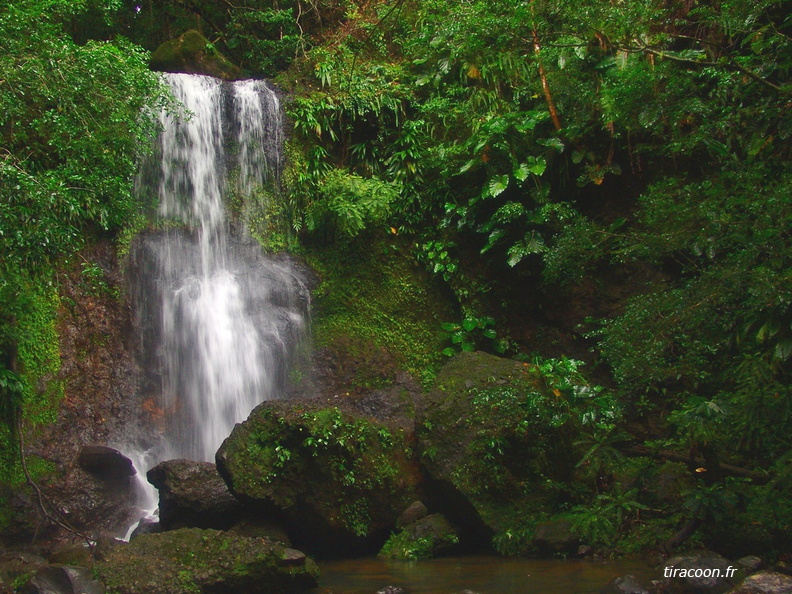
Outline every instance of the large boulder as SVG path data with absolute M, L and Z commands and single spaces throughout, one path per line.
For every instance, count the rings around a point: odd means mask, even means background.
M 358 398 L 338 398 L 295 401 L 265 402 L 254 410 L 246 421 L 236 427 L 217 452 L 218 469 L 237 498 L 257 508 L 261 514 L 282 520 L 292 541 L 298 546 L 333 555 L 362 551 L 377 552 L 403 510 L 417 498 L 420 476 L 413 446 L 412 426 L 413 396 L 407 388 L 397 386 Z
M 161 44 L 154 52 L 151 57 L 150 65 L 152 69 L 166 72 L 202 74 L 228 80 L 234 80 L 242 78 L 241 70 L 215 49 L 212 43 L 197 31 L 189 30 L 177 38 Z
M 187 460 L 170 460 L 161 463 L 148 471 L 147 480 L 159 490 L 159 514 L 161 527 L 165 530 L 188 527 L 207 528 L 226 530 L 232 526 L 239 520 L 241 513 L 241 506 L 229 491 L 227 486 L 218 472 L 214 464 L 207 462 L 198 462 Z
M 103 562 L 97 563 L 95 570 L 107 586 L 108 591 L 129 594 L 192 594 L 198 592 L 230 592 L 250 594 L 269 594 L 305 591 L 317 585 L 318 572 L 315 563 L 297 551 L 285 548 L 266 539 L 242 537 L 213 530 L 181 529 L 157 534 L 145 534 L 126 545 L 114 548 Z
M 587 388 L 583 386 L 550 384 L 537 366 L 478 352 L 463 352 L 450 361 L 438 374 L 433 388 L 425 397 L 418 408 L 416 424 L 423 468 L 427 476 L 426 489 L 429 507 L 443 511 L 460 531 L 463 540 L 489 543 L 492 538 L 501 553 L 519 554 L 534 551 L 533 530 L 536 519 L 550 515 L 565 496 L 565 489 L 575 480 L 576 464 L 579 458 L 574 446 L 577 431 L 572 411 L 580 399 Z

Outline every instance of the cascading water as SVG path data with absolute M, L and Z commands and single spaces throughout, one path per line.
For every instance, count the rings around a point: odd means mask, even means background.
M 285 259 L 266 258 L 253 240 L 231 234 L 223 199 L 232 192 L 242 201 L 264 184 L 275 185 L 281 160 L 282 126 L 277 96 L 261 81 L 248 80 L 230 83 L 199 75 L 169 74 L 165 78 L 190 116 L 161 115 L 163 129 L 153 156 L 142 168 L 135 187 L 138 195 L 158 202 L 158 213 L 166 230 L 141 235 L 131 249 L 130 277 L 142 358 L 144 408 L 161 435 L 157 443 L 128 448 L 140 471 L 164 459 L 181 458 L 213 462 L 215 452 L 234 427 L 261 401 L 278 397 L 292 353 L 305 329 L 309 294 L 300 270 Z

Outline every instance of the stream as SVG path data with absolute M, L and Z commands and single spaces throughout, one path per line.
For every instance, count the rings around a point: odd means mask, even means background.
M 479 594 L 522 594 L 528 592 L 532 594 L 590 594 L 598 592 L 614 578 L 630 573 L 640 578 L 648 578 L 655 573 L 641 561 L 629 560 L 590 560 L 530 559 L 481 555 L 450 557 L 414 562 L 396 561 L 371 558 L 319 562 L 321 573 L 321 587 L 313 591 L 318 594 L 330 591 L 334 594 L 372 594 L 388 586 L 399 587 L 410 593 L 454 594 L 468 589 Z

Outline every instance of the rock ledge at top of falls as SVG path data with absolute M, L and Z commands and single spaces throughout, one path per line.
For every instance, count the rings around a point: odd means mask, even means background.
M 209 40 L 195 30 L 189 30 L 177 38 L 164 42 L 153 52 L 150 62 L 150 67 L 154 70 L 176 73 L 201 74 L 231 81 L 244 78 L 242 70 L 215 49 Z

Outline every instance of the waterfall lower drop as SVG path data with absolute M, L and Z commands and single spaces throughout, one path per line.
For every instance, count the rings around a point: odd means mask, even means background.
M 158 201 L 158 213 L 166 230 L 143 234 L 133 244 L 130 257 L 130 279 L 143 368 L 143 407 L 160 438 L 154 443 L 131 445 L 126 448 L 138 468 L 144 490 L 142 508 L 156 508 L 156 493 L 145 480 L 145 470 L 162 460 L 178 458 L 212 462 L 216 451 L 234 427 L 261 401 L 278 397 L 291 357 L 305 330 L 309 295 L 301 272 L 286 259 L 265 258 L 255 241 L 230 231 L 223 198 L 231 194 L 244 201 L 265 184 L 276 185 L 281 160 L 282 126 L 277 95 L 262 81 L 251 80 L 229 83 L 201 75 L 169 74 L 165 78 L 188 114 L 184 117 L 161 114 L 163 129 L 153 155 L 143 166 L 136 182 L 136 195 Z

